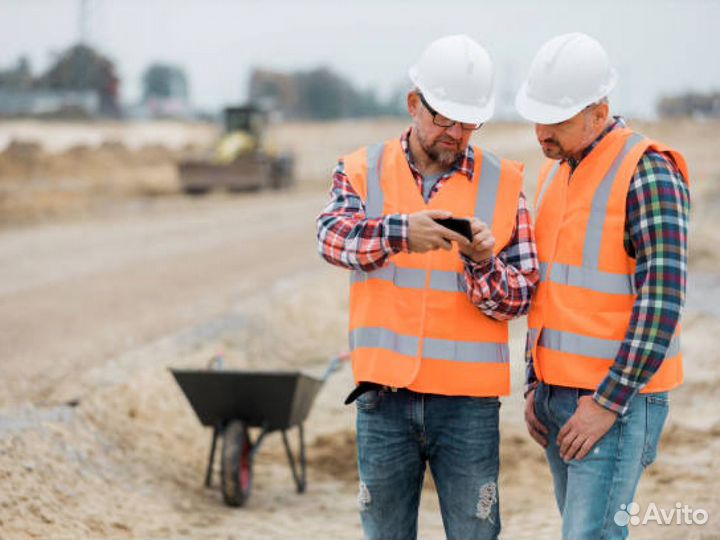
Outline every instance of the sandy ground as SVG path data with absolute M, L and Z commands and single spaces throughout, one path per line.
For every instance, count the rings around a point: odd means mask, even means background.
M 359 538 L 361 534 L 355 500 L 357 488 L 353 434 L 354 411 L 340 403 L 352 384 L 349 368 L 342 369 L 321 389 L 307 423 L 309 486 L 306 494 L 296 495 L 279 435 L 270 435 L 256 457 L 253 493 L 245 509 L 224 507 L 219 491 L 202 487 L 210 439 L 170 375 L 168 367 L 204 367 L 212 355 L 223 350 L 228 367 L 259 369 L 301 369 L 320 374 L 328 358 L 346 349 L 347 273 L 324 264 L 315 253 L 313 219 L 326 200 L 324 187 L 336 156 L 356 146 L 398 133 L 402 122 L 287 125 L 275 137 L 298 152 L 301 185 L 295 192 L 234 197 L 220 194 L 192 200 L 168 193 L 161 197 L 125 196 L 88 204 L 82 212 L 61 210 L 62 219 L 20 220 L 21 226 L 6 222 L 0 233 L 0 483 L 0 537 L 5 538 L 292 538 Z M 718 124 L 642 125 L 644 131 L 684 150 L 693 170 L 692 277 L 685 320 L 686 384 L 672 394 L 671 414 L 656 464 L 644 476 L 637 499 L 644 509 L 649 502 L 670 510 L 678 502 L 708 511 L 711 520 L 703 526 L 655 525 L 632 527 L 634 538 L 712 538 L 720 536 L 717 478 L 720 468 L 720 420 L 716 389 L 720 381 L 717 328 L 720 321 L 720 289 L 713 220 L 720 206 L 720 163 L 717 159 Z M 504 538 L 559 537 L 560 520 L 553 502 L 550 477 L 541 451 L 524 431 L 521 397 L 523 320 L 512 324 L 514 393 L 503 401 L 501 499 Z M 172 136 L 171 153 L 184 146 L 205 144 L 213 137 L 210 127 L 144 127 L 54 125 L 49 131 L 34 123 L 0 124 L 0 140 L 35 140 L 45 153 L 58 155 L 77 144 L 102 145 L 111 139 L 133 152 Z M 531 131 L 526 126 L 488 126 L 479 141 L 497 152 L 527 162 L 528 193 L 532 195 L 539 158 Z M 444 536 L 434 493 L 429 480 L 422 502 L 419 533 L 424 539 Z

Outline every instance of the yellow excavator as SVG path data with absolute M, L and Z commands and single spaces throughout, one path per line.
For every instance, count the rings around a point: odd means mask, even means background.
M 198 159 L 189 159 L 179 163 L 179 178 L 182 190 L 189 194 L 202 194 L 214 189 L 224 189 L 232 191 L 255 191 L 263 189 L 280 189 L 294 186 L 294 159 L 292 153 L 278 153 L 267 140 L 266 133 L 269 119 L 267 111 L 253 105 L 224 108 L 224 134 L 210 154 Z

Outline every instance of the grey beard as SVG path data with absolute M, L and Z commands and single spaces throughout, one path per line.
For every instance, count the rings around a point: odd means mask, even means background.
M 418 140 L 427 156 L 434 162 L 439 164 L 442 168 L 447 169 L 451 167 L 458 159 L 462 153 L 460 152 L 456 153 L 449 150 L 439 151 L 432 147 L 428 146 L 422 138 L 418 135 Z
M 427 149 L 426 152 L 431 159 L 435 162 L 439 164 L 446 169 L 451 167 L 457 160 L 460 154 L 449 151 L 443 151 L 439 152 L 433 149 L 431 149 L 428 153 Z

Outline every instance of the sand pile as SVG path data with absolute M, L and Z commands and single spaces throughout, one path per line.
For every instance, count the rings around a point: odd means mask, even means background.
M 176 163 L 185 156 L 196 152 L 212 143 L 216 133 L 216 126 L 202 124 L 164 123 L 141 125 L 134 123 L 38 123 L 20 121 L 0 124 L 0 169 L 0 225 L 58 218 L 68 218 L 124 200 L 175 194 L 179 193 Z
M 175 164 L 181 153 L 158 145 L 152 145 L 132 151 L 120 142 L 105 142 L 96 147 L 78 145 L 58 153 L 46 153 L 38 143 L 14 141 L 0 154 L 0 214 L 5 224 L 55 217 L 61 217 L 84 211 L 109 200 L 120 198 L 153 196 L 177 193 L 179 189 Z

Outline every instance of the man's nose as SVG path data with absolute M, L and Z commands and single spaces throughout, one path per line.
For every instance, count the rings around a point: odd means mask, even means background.
M 552 134 L 552 131 L 548 125 L 540 124 L 535 124 L 535 129 L 537 138 L 540 142 L 546 139 L 551 138 Z
M 451 127 L 447 128 L 446 133 L 451 137 L 456 140 L 460 140 L 461 139 L 463 134 L 461 125 L 458 123 L 454 123 Z

